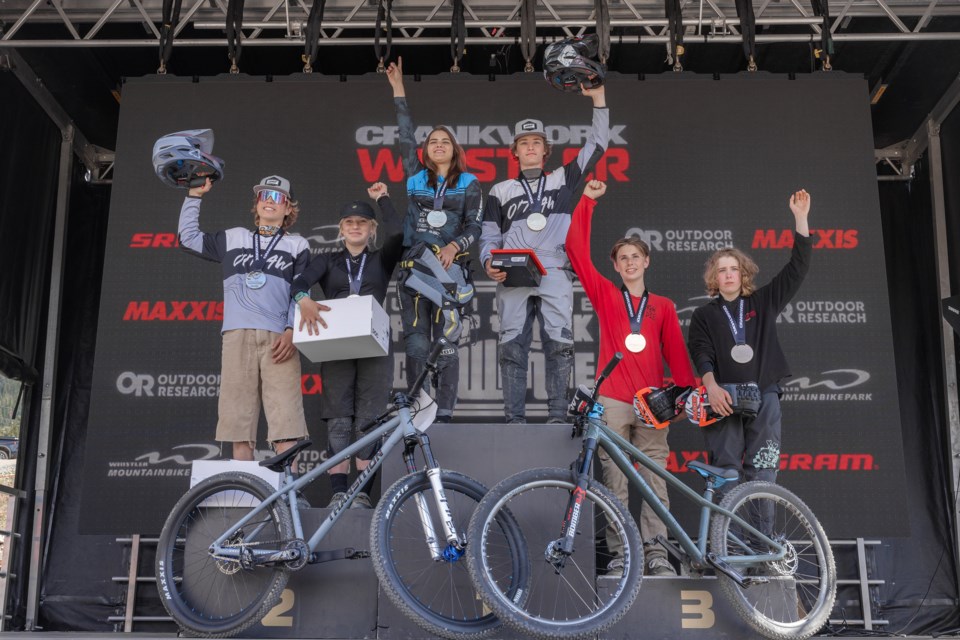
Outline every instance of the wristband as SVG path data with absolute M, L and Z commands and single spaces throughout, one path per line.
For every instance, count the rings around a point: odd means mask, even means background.
M 308 292 L 302 291 L 297 293 L 294 297 L 294 301 L 298 303 L 303 298 L 308 296 Z

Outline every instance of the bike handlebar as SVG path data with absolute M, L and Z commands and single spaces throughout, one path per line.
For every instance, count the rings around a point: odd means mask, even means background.
M 617 351 L 604 368 L 596 380 L 594 387 L 593 400 L 596 400 L 599 395 L 599 390 L 602 384 L 605 380 L 613 371 L 623 358 L 622 352 Z
M 437 362 L 443 349 L 452 345 L 447 339 L 440 337 L 435 343 L 427 359 L 425 366 L 411 387 L 409 393 L 410 398 L 418 396 L 428 374 L 436 369 Z

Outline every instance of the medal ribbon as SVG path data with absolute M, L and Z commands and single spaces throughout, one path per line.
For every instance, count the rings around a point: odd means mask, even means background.
M 542 199 L 546 183 L 546 176 L 541 174 L 538 183 L 536 196 L 535 198 L 531 188 L 526 179 L 521 176 L 518 180 L 526 195 L 529 205 L 529 211 L 532 213 L 542 213 Z
M 648 290 L 644 291 L 636 311 L 634 311 L 630 295 L 626 287 L 622 287 L 627 313 L 630 323 L 632 333 L 640 335 L 644 311 L 648 301 Z
M 261 271 L 265 264 L 269 255 L 284 234 L 284 230 L 280 229 L 272 238 L 265 251 L 261 257 L 261 249 L 258 231 L 253 231 L 253 243 L 254 261 L 251 267 L 250 271 Z
M 738 316 L 739 324 L 735 323 L 733 318 L 729 310 L 725 304 L 721 303 L 721 306 L 729 321 L 732 333 L 735 341 L 737 345 L 741 345 L 746 344 L 744 318 L 744 301 L 742 297 L 739 299 Z
M 359 295 L 363 271 L 368 254 L 367 253 L 363 253 L 356 279 L 354 280 L 352 276 L 351 258 L 348 256 L 346 260 L 348 283 L 351 295 Z
M 448 186 L 448 184 L 445 179 L 442 183 L 438 183 L 434 198 L 433 205 L 433 209 L 438 211 L 442 210 L 443 203 L 445 194 Z

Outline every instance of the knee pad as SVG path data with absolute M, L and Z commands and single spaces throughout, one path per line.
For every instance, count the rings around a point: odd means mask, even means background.
M 523 347 L 515 341 L 510 341 L 499 346 L 499 362 L 502 367 L 505 364 L 511 364 L 524 367 L 528 355 Z
M 348 447 L 351 443 L 352 430 L 353 422 L 352 418 L 347 417 L 345 418 L 333 418 L 327 420 L 327 450 L 333 456 Z

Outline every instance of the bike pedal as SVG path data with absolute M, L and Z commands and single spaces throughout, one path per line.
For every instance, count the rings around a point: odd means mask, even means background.
M 658 534 L 654 539 L 655 543 L 661 546 L 674 558 L 679 561 L 684 561 L 686 557 L 679 547 L 678 547 L 666 539 L 662 534 Z
M 361 559 L 368 558 L 372 555 L 369 551 L 365 550 L 349 549 L 345 549 L 345 559 Z

